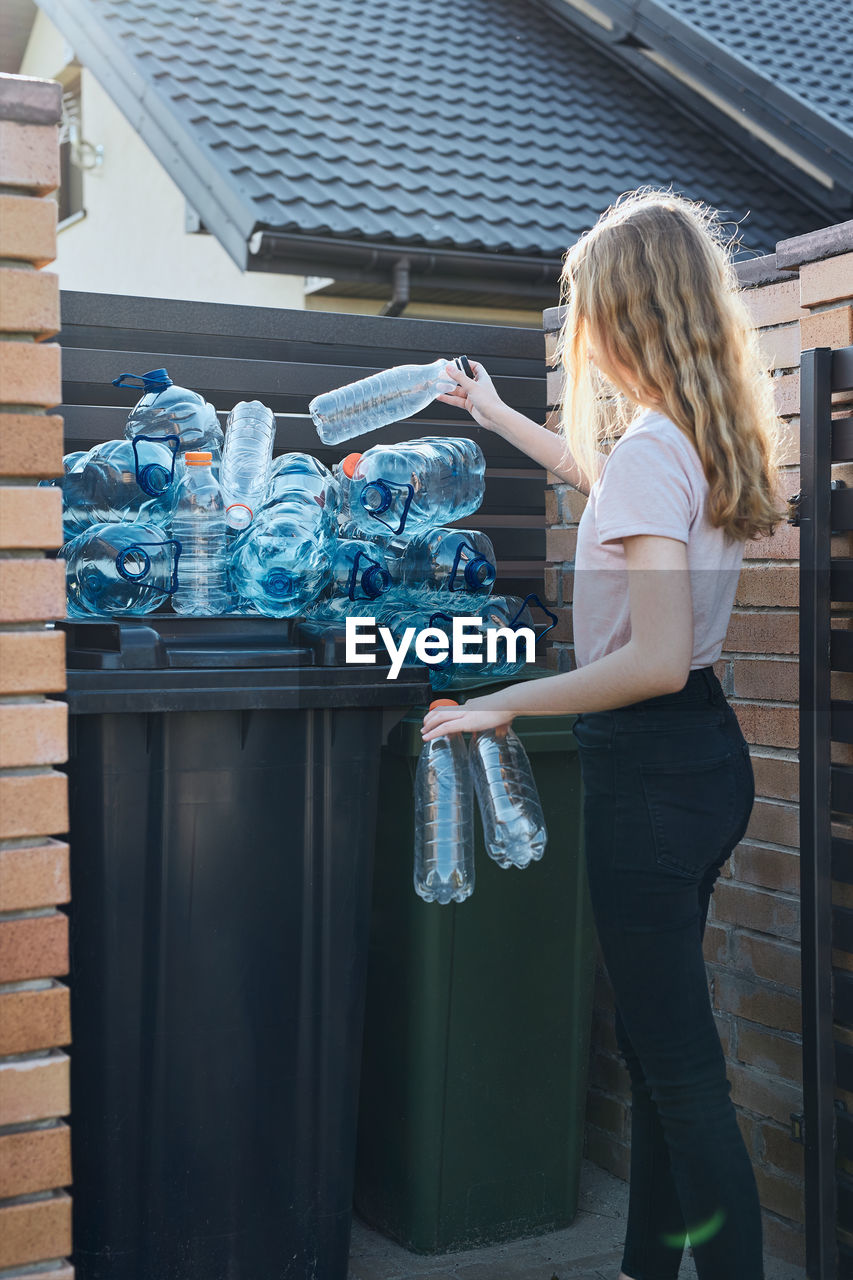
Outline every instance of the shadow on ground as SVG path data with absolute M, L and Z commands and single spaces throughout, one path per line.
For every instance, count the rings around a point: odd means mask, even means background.
M 587 1160 L 583 1161 L 578 1214 L 571 1228 L 503 1245 L 429 1257 L 413 1254 L 373 1231 L 356 1218 L 353 1225 L 349 1280 L 618 1280 L 627 1205 L 627 1184 Z M 765 1280 L 805 1280 L 804 1270 L 775 1258 L 766 1260 Z M 697 1273 L 692 1259 L 686 1251 L 678 1280 L 696 1280 Z

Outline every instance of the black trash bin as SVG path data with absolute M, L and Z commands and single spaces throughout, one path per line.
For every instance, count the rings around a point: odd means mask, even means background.
M 150 617 L 67 624 L 72 874 L 71 939 L 74 1258 L 78 1280 L 344 1280 L 347 1271 L 380 744 L 407 707 L 429 696 L 424 670 L 404 667 L 397 680 L 386 679 L 388 666 L 345 666 L 340 644 L 287 619 Z

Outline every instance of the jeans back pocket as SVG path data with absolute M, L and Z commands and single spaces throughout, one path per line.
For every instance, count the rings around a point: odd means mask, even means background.
M 675 762 L 664 765 L 641 765 L 640 771 L 654 842 L 656 860 L 659 866 L 691 878 L 700 877 L 722 859 L 739 824 L 736 755 L 730 751 L 709 760 Z

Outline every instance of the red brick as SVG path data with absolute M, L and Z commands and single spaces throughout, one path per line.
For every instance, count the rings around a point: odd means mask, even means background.
M 798 707 L 788 705 L 776 705 L 768 703 L 734 701 L 732 705 L 744 735 L 748 743 L 765 746 L 794 748 L 798 746 Z
M 65 565 L 62 560 L 30 559 L 11 560 L 0 560 L 0 622 L 20 622 L 43 621 L 64 617 L 66 612 Z
M 776 527 L 772 536 L 749 540 L 744 543 L 744 559 L 747 563 L 751 560 L 797 561 L 799 557 L 799 528 L 789 524 L 784 518 Z
M 815 312 L 799 321 L 802 350 L 823 347 L 839 348 L 853 344 L 853 306 L 844 306 L 827 311 Z
M 54 1126 L 10 1134 L 0 1135 L 0 1197 L 7 1198 L 67 1186 L 71 1181 L 70 1144 L 70 1129 L 66 1124 L 60 1123 Z
M 742 1111 L 736 1109 L 736 1119 L 751 1159 L 754 1161 L 757 1142 L 757 1136 L 758 1126 L 756 1120 L 750 1113 Z
M 797 323 L 793 323 L 762 330 L 759 336 L 759 344 L 762 357 L 768 366 L 774 369 L 790 369 L 800 365 L 800 337 Z
M 5 405 L 29 405 L 48 408 L 58 405 L 62 398 L 61 384 L 60 349 L 57 344 L 41 344 L 33 342 L 8 341 L 0 343 L 0 394 Z
M 557 615 L 558 621 L 553 630 L 549 633 L 552 641 L 572 642 L 573 638 L 572 611 L 571 608 L 560 607 L 552 611 Z
M 22 847 L 0 848 L 0 912 L 27 910 L 67 903 L 70 899 L 69 860 L 68 845 L 60 841 L 50 840 Z
M 69 989 L 60 983 L 54 982 L 48 987 L 0 992 L 0 1054 L 26 1053 L 32 1050 L 69 1045 L 71 1039 Z
M 59 124 L 62 113 L 62 92 L 60 84 L 52 80 L 20 75 L 5 75 L 0 83 L 0 118 L 30 124 Z
M 797 702 L 799 695 L 799 666 L 796 660 L 764 659 L 735 659 L 732 665 L 734 696 L 747 699 Z
M 802 1017 L 800 999 L 760 983 L 752 981 L 739 974 L 717 971 L 714 976 L 714 1007 L 765 1027 L 800 1033 Z M 739 1057 L 741 1036 L 744 1029 L 741 1022 L 738 1038 Z
M 0 119 L 0 172 L 4 186 L 26 189 L 40 195 L 45 195 L 56 189 L 60 182 L 58 128 L 54 125 L 31 125 Z
M 628 1111 L 626 1101 L 612 1098 L 591 1088 L 587 1094 L 586 1122 L 613 1135 L 621 1140 L 626 1137 L 628 1129 Z
M 546 373 L 546 401 L 548 406 L 560 405 L 565 388 L 566 377 L 563 369 L 560 367 L 554 370 L 548 370 Z
M 801 1112 L 803 1104 L 802 1091 L 789 1082 L 769 1077 L 763 1072 L 739 1063 L 728 1063 L 727 1074 L 732 1086 L 731 1096 L 736 1105 L 758 1115 L 773 1118 L 788 1125 L 791 1112 Z
M 755 1172 L 760 1201 L 763 1207 L 793 1221 L 803 1222 L 804 1218 L 804 1195 L 802 1183 L 756 1165 Z
M 67 761 L 67 703 L 47 700 L 40 703 L 29 703 L 0 705 L 0 768 L 8 768 L 61 763 Z
M 59 489 L 32 487 L 2 486 L 0 490 L 0 549 L 50 549 L 60 547 L 64 541 L 62 527 L 62 495 Z
M 595 1164 L 625 1181 L 630 1178 L 630 1151 L 628 1145 L 611 1135 L 591 1126 L 587 1126 L 584 1135 L 584 1155 Z
M 777 801 L 768 801 L 757 799 L 754 805 L 747 833 L 748 840 L 798 847 L 799 842 L 799 812 L 797 807 Z
M 46 415 L 39 413 L 0 413 L 0 475 L 10 477 L 33 478 L 49 478 L 62 475 L 63 437 L 63 417 L 56 415 Z
M 574 560 L 577 543 L 577 530 L 573 528 L 565 529 L 550 529 L 546 531 L 546 560 L 552 563 L 566 562 Z
M 796 321 L 801 315 L 807 314 L 801 305 L 800 288 L 799 281 L 795 278 L 742 291 L 741 296 L 750 313 L 755 327 L 760 328 Z
M 732 876 L 737 881 L 795 895 L 800 895 L 800 863 L 798 853 L 770 848 L 744 841 L 736 847 L 731 859 Z
M 70 1110 L 70 1058 L 59 1050 L 44 1056 L 12 1059 L 0 1062 L 0 1126 L 14 1125 L 67 1115 Z
M 755 1027 L 741 1021 L 738 1031 L 738 1043 L 737 1056 L 741 1061 L 767 1071 L 770 1075 L 780 1076 L 798 1083 L 802 1081 L 802 1042 L 792 1039 L 788 1039 L 759 1027 Z
M 799 762 L 794 759 L 787 759 L 763 755 L 758 751 L 752 751 L 751 757 L 757 795 L 794 801 L 799 800 Z
M 780 611 L 773 612 L 745 612 L 735 609 L 732 614 L 724 647 L 727 653 L 792 654 L 798 652 L 799 636 L 797 614 Z
M 611 1055 L 600 1052 L 595 1052 L 592 1057 L 590 1068 L 589 1081 L 590 1085 L 599 1090 L 613 1095 L 626 1097 L 630 1096 L 631 1085 L 629 1073 L 622 1060 Z M 601 1125 L 605 1128 L 610 1126 Z
M 781 607 L 796 608 L 799 602 L 799 572 L 797 564 L 753 564 L 745 563 L 740 576 L 736 596 L 736 604 L 769 608 Z
M 65 666 L 65 633 L 58 631 L 35 632 L 0 632 L 0 694 L 29 694 L 43 692 L 63 692 L 66 683 Z
M 42 339 L 55 335 L 60 328 L 58 276 L 54 273 L 38 271 L 30 268 L 0 267 L 0 330 L 4 333 L 28 333 Z
M 37 269 L 56 259 L 57 202 L 53 199 L 42 199 L 20 195 L 2 194 L 0 198 L 0 258 L 31 262 Z
M 714 919 L 718 922 L 731 923 L 776 937 L 797 940 L 799 935 L 799 902 L 792 897 L 734 884 L 718 881 L 713 894 L 714 906 Z
M 548 670 L 557 673 L 562 673 L 575 669 L 574 651 L 573 646 L 561 644 L 555 644 L 548 648 L 546 655 L 546 665 Z
M 68 830 L 67 776 L 55 771 L 43 773 L 0 776 L 0 837 L 7 838 L 59 834 Z
M 0 1205 L 0 1267 L 8 1268 L 28 1263 L 63 1257 L 71 1251 L 71 1197 L 65 1192 L 58 1192 L 54 1197 Z
M 799 280 L 801 305 L 805 308 L 829 304 L 853 297 L 853 253 L 846 253 L 817 262 L 806 264 L 800 269 Z
M 68 916 L 58 911 L 49 915 L 0 920 L 0 983 L 13 982 L 66 975 L 68 971 Z
M 566 486 L 562 495 L 562 506 L 563 520 L 567 523 L 579 523 L 588 502 L 587 495 L 570 486 Z
M 767 1121 L 758 1124 L 759 1151 L 763 1162 L 780 1170 L 801 1178 L 804 1171 L 804 1145 L 792 1139 L 790 1126 L 784 1128 Z
M 766 1212 L 762 1215 L 763 1225 L 763 1242 L 766 1255 L 783 1259 L 801 1268 L 805 1267 L 805 1238 L 804 1229 Z
M 727 1014 L 722 1014 L 715 1011 L 714 1019 L 723 1051 L 727 1058 L 732 1056 L 733 1048 L 735 1020 Z
M 561 519 L 560 508 L 560 496 L 559 491 L 552 488 L 547 488 L 545 494 L 545 519 L 548 526 L 555 525 L 559 523 Z
M 800 406 L 800 384 L 799 373 L 787 374 L 774 378 L 773 383 L 777 413 L 783 417 L 799 415 Z
M 725 965 L 728 957 L 729 935 L 728 930 L 709 921 L 706 926 L 703 948 L 704 957 L 706 961 Z

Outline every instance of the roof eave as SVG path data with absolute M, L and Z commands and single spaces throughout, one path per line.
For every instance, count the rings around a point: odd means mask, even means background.
M 38 0 L 38 5 L 71 45 L 82 64 L 93 74 L 200 216 L 204 223 L 241 270 L 247 269 L 249 254 L 247 240 L 256 221 L 256 214 L 249 199 L 242 198 L 153 89 L 147 84 L 122 46 L 95 17 L 85 0 Z

